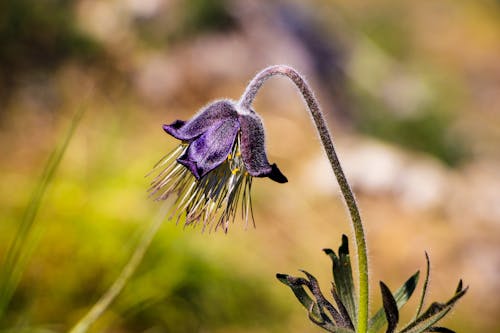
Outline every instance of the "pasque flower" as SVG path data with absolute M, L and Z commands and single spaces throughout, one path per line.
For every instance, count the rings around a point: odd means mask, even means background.
M 243 108 L 232 100 L 220 100 L 210 104 L 188 121 L 178 120 L 168 125 L 163 125 L 163 129 L 169 134 L 183 142 L 158 163 L 154 170 L 160 170 L 152 183 L 150 191 L 159 200 L 167 199 L 172 194 L 178 194 L 171 216 L 177 220 L 185 214 L 185 225 L 201 222 L 205 228 L 215 219 L 217 227 L 222 226 L 226 231 L 230 221 L 234 219 L 240 199 L 243 219 L 248 222 L 249 215 L 252 218 L 250 191 L 253 177 L 267 177 L 279 183 L 286 183 L 287 179 L 275 164 L 270 164 L 266 156 L 264 130 L 260 117 L 251 108 Z
M 234 219 L 240 201 L 243 219 L 247 221 L 252 214 L 250 193 L 253 177 L 268 177 L 280 183 L 287 182 L 286 178 L 275 165 L 269 163 L 265 152 L 264 131 L 260 118 L 251 108 L 252 103 L 264 82 L 275 75 L 285 76 L 293 82 L 301 93 L 310 113 L 350 214 L 355 239 L 358 283 L 355 289 L 346 235 L 342 237 L 342 243 L 337 255 L 330 249 L 325 250 L 333 262 L 333 282 L 331 291 L 336 308 L 323 294 L 315 277 L 304 271 L 306 278 L 277 274 L 277 278 L 289 287 L 302 305 L 307 309 L 309 318 L 316 324 L 331 332 L 361 333 L 378 332 L 387 324 L 386 333 L 394 333 L 399 323 L 399 309 L 409 299 L 415 288 L 419 273 L 415 273 L 394 293 L 380 281 L 383 307 L 369 320 L 368 260 L 364 229 L 357 203 L 340 163 L 325 118 L 313 93 L 306 81 L 297 71 L 285 65 L 275 65 L 262 70 L 251 80 L 239 101 L 221 100 L 208 105 L 189 121 L 178 121 L 162 127 L 166 132 L 182 141 L 180 145 L 158 163 L 152 171 L 157 173 L 150 187 L 151 195 L 160 200 L 170 198 L 173 193 L 176 197 L 170 217 L 178 220 L 184 216 L 186 225 L 201 224 L 205 227 L 213 225 L 227 229 L 230 221 Z M 129 261 L 113 284 L 103 296 L 73 328 L 72 333 L 83 332 L 97 319 L 121 291 L 136 269 L 161 224 L 164 214 L 163 209 L 145 233 Z M 427 272 L 420 302 L 414 320 L 398 331 L 408 333 L 453 332 L 449 329 L 435 326 L 467 291 L 460 281 L 453 297 L 445 303 L 432 303 L 426 311 L 421 312 L 426 293 L 429 276 L 430 263 L 427 256 Z

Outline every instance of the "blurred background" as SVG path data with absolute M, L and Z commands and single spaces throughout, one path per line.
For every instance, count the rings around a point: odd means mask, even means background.
M 0 322 L 0 329 L 64 332 L 72 326 L 113 282 L 161 205 L 147 198 L 149 179 L 144 176 L 160 158 L 178 143 L 161 131 L 161 124 L 188 118 L 209 101 L 222 97 L 238 99 L 252 76 L 267 65 L 288 63 L 306 76 L 316 92 L 331 127 L 347 175 L 359 199 L 368 238 L 372 292 L 372 311 L 380 305 L 378 281 L 384 280 L 393 291 L 417 269 L 425 271 L 424 250 L 431 257 L 431 300 L 446 301 L 461 277 L 470 290 L 442 325 L 460 332 L 500 332 L 500 174 L 500 2 L 493 0 L 470 1 L 367 1 L 120 0 L 2 0 L 0 10 L 0 259 L 4 256 L 18 230 L 20 220 L 51 151 L 60 144 L 75 113 L 82 108 L 86 111 L 42 203 L 25 245 L 30 255 L 18 286 Z M 330 261 L 321 248 L 338 248 L 342 232 L 351 235 L 347 212 L 299 94 L 288 80 L 276 77 L 264 85 L 254 105 L 265 121 L 269 159 L 278 164 L 290 181 L 282 186 L 263 178 L 254 181 L 253 196 L 256 229 L 237 221 L 227 233 L 206 233 L 165 222 L 136 274 L 114 304 L 92 328 L 90 332 L 319 332 L 287 287 L 275 280 L 275 272 L 299 275 L 299 267 L 317 276 L 327 294 L 331 278 Z M 415 314 L 415 299 L 402 314 L 405 319 Z

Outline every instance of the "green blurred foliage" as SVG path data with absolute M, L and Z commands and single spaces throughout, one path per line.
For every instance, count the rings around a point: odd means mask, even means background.
M 98 45 L 93 39 L 79 31 L 75 24 L 75 19 L 73 11 L 74 0 L 5 0 L 0 5 L 0 41 L 2 45 L 0 53 L 0 62 L 4 65 L 9 65 L 10 70 L 19 69 L 23 66 L 25 70 L 50 68 L 69 58 L 76 58 L 84 60 L 92 59 L 100 50 Z
M 138 273 L 134 282 L 130 284 L 116 308 L 123 313 L 124 320 L 119 324 L 130 331 L 144 331 L 152 326 L 163 332 L 186 332 L 215 331 L 229 327 L 264 328 L 268 331 L 279 328 L 276 324 L 286 318 L 284 310 L 279 307 L 280 302 L 272 298 L 272 284 L 259 276 L 244 275 L 223 265 L 214 264 L 209 258 L 203 258 L 198 251 L 187 248 L 174 239 L 170 239 L 161 246 L 155 245 L 143 266 L 148 268 Z
M 390 6 L 386 6 L 382 7 L 377 10 L 364 15 L 362 19 L 357 22 L 359 29 L 371 39 L 387 53 L 399 59 L 405 59 L 412 55 L 412 43 L 410 38 L 408 38 L 409 32 L 408 22 L 400 19 L 405 15 L 405 6 L 396 3 Z
M 184 42 L 197 35 L 216 32 L 223 32 L 235 28 L 238 22 L 229 14 L 227 1 L 223 0 L 192 0 L 190 1 L 180 1 L 167 12 L 159 12 L 152 16 L 137 18 L 135 22 L 136 31 L 140 39 L 146 46 L 150 47 L 163 48 L 166 44 L 180 42 Z M 169 24 L 174 20 L 176 24 Z
M 408 149 L 429 154 L 440 160 L 449 166 L 457 167 L 471 156 L 464 138 L 453 131 L 452 127 L 454 122 L 454 118 L 452 113 L 441 110 L 442 106 L 437 103 L 420 110 L 417 114 L 409 116 L 401 116 L 387 110 L 387 107 L 383 105 L 378 101 L 368 96 L 356 99 L 359 106 L 357 117 L 356 126 L 362 132 L 384 140 L 392 142 Z
M 72 59 L 86 63 L 94 62 L 104 57 L 104 50 L 95 40 L 80 31 L 77 27 L 73 10 L 74 0 L 5 0 L 0 2 L 0 101 L 7 99 L 9 94 L 15 86 L 19 80 L 26 80 L 25 76 L 31 76 L 40 71 L 49 72 L 57 68 L 63 63 Z
M 184 7 L 182 11 L 184 14 L 184 22 L 181 26 L 185 34 L 194 34 L 209 31 L 223 31 L 235 25 L 235 22 L 228 11 L 227 5 L 225 0 L 195 0 L 191 1 L 183 2 Z

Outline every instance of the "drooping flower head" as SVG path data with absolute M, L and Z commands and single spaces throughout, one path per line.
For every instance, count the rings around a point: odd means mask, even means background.
M 177 195 L 171 217 L 178 221 L 185 213 L 185 225 L 202 223 L 204 228 L 215 221 L 217 227 L 222 226 L 226 232 L 230 221 L 234 220 L 240 200 L 243 219 L 248 223 L 249 216 L 253 221 L 250 192 L 253 177 L 267 177 L 279 183 L 286 183 L 287 179 L 275 164 L 270 164 L 266 156 L 264 131 L 261 119 L 253 110 L 241 108 L 236 102 L 228 100 L 219 100 L 208 105 L 190 120 L 186 121 L 178 120 L 168 125 L 163 125 L 163 129 L 169 134 L 183 142 L 158 163 L 153 171 L 158 171 L 150 189 L 151 194 L 160 200 L 168 199 L 173 193 Z

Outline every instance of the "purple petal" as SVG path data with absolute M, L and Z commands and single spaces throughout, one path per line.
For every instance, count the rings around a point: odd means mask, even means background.
M 190 143 L 189 147 L 186 151 L 177 161 L 187 167 L 198 180 L 202 177 L 225 161 L 233 146 L 239 129 L 239 123 L 237 119 L 227 119 L 215 126 L 210 127 L 207 131 Z
M 239 120 L 241 128 L 241 143 L 240 147 L 244 164 L 249 174 L 255 177 L 268 177 L 273 180 L 280 183 L 285 183 L 288 181 L 275 164 L 270 165 L 267 158 L 265 148 L 265 138 L 264 129 L 260 117 L 255 113 L 239 114 Z
M 163 129 L 169 134 L 180 140 L 191 142 L 212 127 L 217 126 L 223 121 L 231 119 L 236 121 L 238 116 L 234 103 L 228 100 L 221 100 L 214 102 L 204 108 L 196 115 L 191 119 L 185 122 L 185 121 L 178 120 L 168 125 L 163 125 Z

